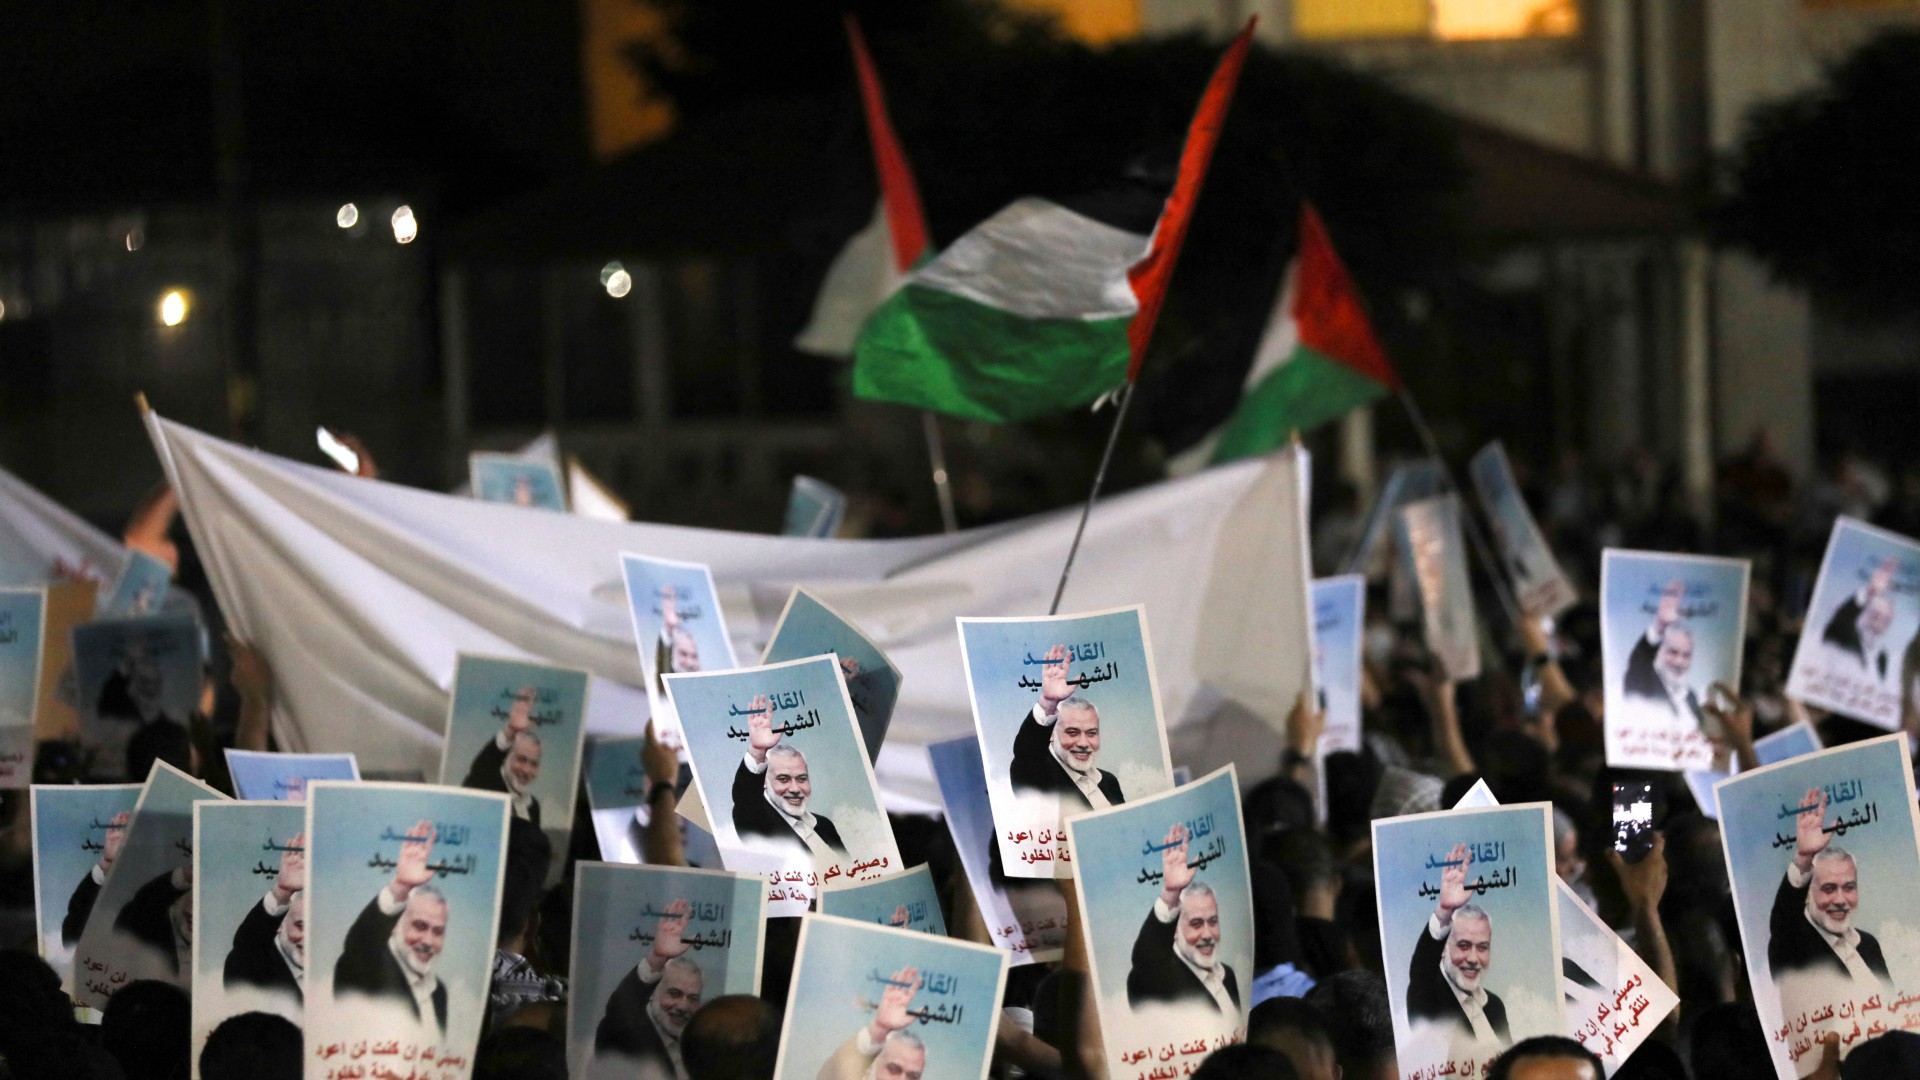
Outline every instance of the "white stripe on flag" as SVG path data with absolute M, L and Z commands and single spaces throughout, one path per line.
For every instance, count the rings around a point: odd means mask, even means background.
M 1107 225 L 1044 199 L 1028 197 L 1016 201 L 970 231 L 909 280 L 912 284 L 953 294 L 1023 317 L 1094 320 L 1131 317 L 1139 308 L 1126 272 L 1146 254 L 1151 238 Z

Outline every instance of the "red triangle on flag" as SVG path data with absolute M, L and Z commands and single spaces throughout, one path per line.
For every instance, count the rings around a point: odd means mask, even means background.
M 845 26 L 853 52 L 870 139 L 897 272 L 910 272 L 927 250 L 930 236 L 911 167 L 891 123 L 883 89 L 857 20 L 851 14 L 845 15 Z
M 1347 270 L 1332 245 L 1321 218 L 1311 204 L 1303 201 L 1300 216 L 1292 312 L 1301 344 L 1393 390 L 1402 384 L 1374 333 L 1360 297 Z

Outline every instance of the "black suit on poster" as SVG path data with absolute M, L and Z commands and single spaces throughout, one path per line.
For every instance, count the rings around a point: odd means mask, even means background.
M 356 919 L 348 931 L 334 974 L 335 991 L 350 991 L 404 1002 L 420 1022 L 425 1023 L 409 987 L 407 976 L 389 948 L 389 940 L 405 909 L 390 915 L 381 912 L 377 893 Z M 435 975 L 435 985 L 431 996 L 438 1028 L 444 1034 L 447 1021 L 447 989 Z
M 234 933 L 231 948 L 224 962 L 223 981 L 228 989 L 245 986 L 291 994 L 296 998 L 303 998 L 303 990 L 280 951 L 277 942 L 277 935 L 287 913 L 268 915 L 263 900 L 255 903 Z
M 1659 647 L 1642 634 L 1636 641 L 1630 654 L 1622 688 L 1627 696 L 1654 700 L 1672 709 L 1672 700 L 1654 665 Z M 1689 687 L 1684 698 L 1692 720 L 1701 721 L 1701 714 L 1696 695 Z
M 1410 964 L 1406 1005 L 1409 1022 L 1422 1020 L 1446 1022 L 1470 1032 L 1472 1025 L 1451 984 L 1441 969 L 1446 944 L 1445 938 L 1435 939 L 1424 925 L 1420 931 Z M 1502 1044 L 1511 1040 L 1504 1004 L 1498 996 L 1488 990 L 1484 1014 L 1491 1028 Z
M 1770 915 L 1767 951 L 1770 971 L 1776 978 L 1786 972 L 1814 970 L 1843 978 L 1849 977 L 1848 969 L 1821 932 L 1808 921 L 1806 903 L 1811 882 L 1796 889 L 1783 874 Z M 1891 984 L 1889 971 L 1880 944 L 1873 935 L 1860 930 L 1857 951 L 1863 962 L 1883 982 Z
M 496 738 L 490 738 L 476 755 L 461 786 L 470 789 L 510 794 L 502 773 L 509 751 L 500 749 Z M 541 827 L 541 813 L 539 799 L 529 796 L 528 821 L 537 829 Z
M 596 1054 L 613 1053 L 654 1065 L 663 1074 L 672 1074 L 671 1060 L 659 1032 L 647 1011 L 653 992 L 660 982 L 646 983 L 638 977 L 637 969 L 630 969 L 608 998 L 603 1016 L 596 1030 L 594 1048 Z
M 1053 727 L 1038 723 L 1030 711 L 1024 718 L 1014 741 L 1012 761 L 1009 768 L 1010 784 L 1015 791 L 1035 791 L 1072 797 L 1089 810 L 1092 804 L 1052 753 Z M 1096 769 L 1099 775 L 1098 788 L 1110 805 L 1122 805 L 1125 800 L 1117 780 L 1111 773 Z
M 76 945 L 81 936 L 88 918 L 102 888 L 93 878 L 93 869 L 89 868 L 76 887 L 70 898 L 67 913 L 62 923 L 62 944 L 69 947 Z
M 757 836 L 772 840 L 790 842 L 804 851 L 808 850 L 805 843 L 788 823 L 786 815 L 768 803 L 765 794 L 764 773 L 756 774 L 748 768 L 744 760 L 737 768 L 732 789 L 732 815 L 737 833 L 742 837 Z M 836 853 L 844 857 L 847 851 L 832 821 L 824 815 L 814 813 L 814 828 L 819 839 Z
M 174 887 L 172 871 L 159 874 L 141 886 L 120 911 L 113 922 L 115 930 L 130 936 L 154 949 L 163 959 L 169 971 L 179 977 L 179 959 L 170 912 L 171 905 L 190 890 Z
M 1185 1001 L 1195 1001 L 1217 1008 L 1217 1003 L 1204 984 L 1173 950 L 1179 920 L 1162 923 L 1155 912 L 1150 910 L 1136 938 L 1131 957 L 1131 966 L 1126 981 L 1129 1005 L 1136 1010 L 1148 1003 L 1174 1004 Z M 1224 987 L 1231 1001 L 1238 1007 L 1241 1001 L 1235 972 L 1222 961 Z

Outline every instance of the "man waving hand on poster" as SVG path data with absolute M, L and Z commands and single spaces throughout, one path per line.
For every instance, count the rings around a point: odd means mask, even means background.
M 1014 791 L 1037 791 L 1075 799 L 1089 809 L 1101 809 L 1126 802 L 1116 777 L 1093 764 L 1100 748 L 1100 716 L 1093 703 L 1078 695 L 1067 674 L 1067 649 L 1057 644 L 1045 654 L 1039 700 L 1022 723 L 1014 741 L 1009 778 Z
M 1789 998 L 1794 975 L 1822 976 L 1819 1000 L 1831 995 L 1833 980 L 1845 979 L 1869 989 L 1891 981 L 1879 940 L 1852 925 L 1859 906 L 1858 870 L 1853 854 L 1831 843 L 1832 835 L 1824 827 L 1828 798 L 1820 788 L 1810 788 L 1798 808 L 1795 854 L 1776 893 L 1769 920 L 1768 964 L 1781 992 L 1782 1011 L 1791 1017 L 1799 1011 Z
M 1176 823 L 1170 830 L 1162 848 L 1162 889 L 1135 940 L 1127 982 L 1129 1005 L 1136 1009 L 1150 1003 L 1195 1004 L 1229 1016 L 1239 1014 L 1241 1000 L 1234 970 L 1216 955 L 1221 939 L 1218 899 L 1210 885 L 1196 879 L 1196 868 L 1188 864 L 1188 837 L 1184 824 Z
M 920 975 L 914 967 L 905 967 L 894 973 L 888 981 L 872 1021 L 839 1047 L 821 1068 L 817 1080 L 920 1080 L 925 1070 L 927 1053 L 923 1041 L 909 1030 L 915 1018 L 908 1010 L 920 986 Z
M 416 823 L 403 840 L 391 882 L 378 892 L 350 926 L 334 971 L 335 992 L 352 992 L 400 1003 L 423 1025 L 430 1024 L 444 1034 L 447 1021 L 448 991 L 433 968 L 445 944 L 449 913 L 447 898 L 431 884 L 435 871 L 428 865 L 436 835 L 433 823 L 423 820 Z
M 1470 1032 L 1475 1042 L 1505 1045 L 1510 1039 L 1505 1003 L 1483 985 L 1485 972 L 1491 965 L 1492 937 L 1491 917 L 1481 908 L 1471 903 L 1467 875 L 1473 856 L 1467 844 L 1454 845 L 1442 874 L 1437 907 L 1418 939 L 1411 958 L 1406 1003 L 1409 1023 L 1437 1022 Z

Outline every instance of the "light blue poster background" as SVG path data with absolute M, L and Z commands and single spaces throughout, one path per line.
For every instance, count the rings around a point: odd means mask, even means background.
M 822 888 L 819 904 L 821 913 L 880 925 L 897 926 L 942 937 L 946 936 L 946 926 L 929 868 L 923 864 L 903 872 L 868 883 Z M 904 923 L 895 920 L 902 915 L 906 918 Z
M 466 1076 L 479 1037 L 494 950 L 509 808 L 505 795 L 425 785 L 361 782 L 317 781 L 310 785 L 306 828 L 310 886 L 305 1040 L 307 1080 L 325 1080 L 328 1060 L 321 1056 L 331 1044 L 397 1040 L 403 1045 L 425 1043 L 466 1059 L 467 1066 L 435 1073 Z M 391 882 L 402 845 L 400 839 L 421 820 L 432 822 L 437 832 L 429 864 L 448 864 L 431 882 L 447 899 L 448 915 L 444 943 L 432 969 L 447 989 L 448 1017 L 445 1039 L 435 1037 L 431 1020 L 422 1029 L 408 1004 L 368 1006 L 334 1000 L 333 981 L 348 930 L 365 907 Z
M 659 649 L 663 631 L 662 589 L 671 588 L 681 629 L 691 637 L 701 671 L 728 670 L 738 666 L 709 568 L 703 564 L 666 561 L 623 552 L 621 566 L 640 663 L 647 680 L 647 690 L 657 738 L 679 749 L 684 749 L 684 739 L 672 704 L 660 683 Z
M 462 786 L 480 752 L 504 730 L 519 690 L 529 687 L 535 695 L 529 712 L 533 732 L 541 744 L 540 770 L 528 793 L 539 802 L 542 828 L 557 854 L 567 851 L 578 782 L 589 676 L 586 672 L 523 661 L 461 654 L 457 661 L 439 782 L 448 786 Z M 556 883 L 565 858 L 553 859 L 550 883 Z M 494 768 L 489 775 L 498 783 L 499 771 Z
M 732 786 L 748 749 L 748 709 L 755 697 L 765 695 L 778 704 L 772 715 L 774 729 L 793 726 L 782 738 L 804 754 L 812 788 L 808 810 L 832 821 L 846 847 L 846 862 L 810 868 L 821 873 L 800 896 L 772 897 L 771 915 L 797 914 L 792 901 L 810 901 L 818 881 L 851 876 L 861 880 L 900 871 L 900 857 L 855 726 L 837 662 L 831 657 L 816 657 L 756 668 L 668 677 L 668 689 L 683 723 L 690 762 L 727 868 L 753 872 L 805 869 L 811 864 L 801 848 L 761 848 L 740 839 L 735 826 Z M 880 860 L 876 867 L 854 871 L 854 865 Z M 782 891 L 793 892 L 800 879 L 793 880 Z
M 659 915 L 678 899 L 689 902 L 689 918 L 682 940 L 690 946 L 685 956 L 701 968 L 703 1001 L 731 994 L 758 994 L 764 920 L 764 882 L 760 877 L 678 868 L 585 862 L 577 864 L 568 1037 L 569 1074 L 584 1077 L 598 1025 L 606 1014 L 609 998 L 624 977 L 649 955 Z
M 1443 867 L 1456 844 L 1469 844 L 1479 853 L 1467 868 L 1469 886 L 1484 879 L 1490 885 L 1471 899 L 1489 914 L 1494 944 L 1482 985 L 1503 1000 L 1513 1041 L 1544 1034 L 1564 1034 L 1557 912 L 1547 803 L 1536 803 L 1481 809 L 1463 809 L 1380 820 L 1374 823 L 1375 872 L 1384 963 L 1402 1074 L 1450 1062 L 1447 1039 L 1415 1038 L 1406 1011 L 1410 959 L 1436 908 Z
M 234 946 L 235 931 L 277 881 L 284 847 L 295 847 L 305 824 L 305 805 L 272 800 L 268 802 L 202 802 L 195 807 L 197 836 L 194 846 L 194 974 L 192 992 L 192 1061 L 197 1063 L 207 1037 L 221 1021 L 247 1011 L 273 1011 L 299 1024 L 302 1013 L 297 996 L 271 993 L 244 985 L 227 986 L 224 975 L 227 958 Z
M 963 655 L 1003 861 L 1011 877 L 1068 877 L 1072 870 L 1064 858 L 1053 859 L 1051 867 L 1023 861 L 1020 848 L 1006 832 L 1050 832 L 1064 839 L 1064 814 L 1073 812 L 1047 799 L 1015 794 L 1009 774 L 1016 736 L 1037 703 L 1045 656 L 1056 645 L 1067 647 L 1067 673 L 1076 693 L 1097 709 L 1101 744 L 1093 765 L 1114 775 L 1126 801 L 1137 801 L 1171 788 L 1171 768 L 1149 653 L 1144 608 L 1132 607 L 1103 612 L 1028 619 L 958 619 Z M 1039 855 L 1055 849 L 1040 843 Z
M 1799 1039 L 1817 1040 L 1828 1028 L 1817 1021 L 1803 1027 L 1797 1016 L 1810 1002 L 1799 1002 L 1792 1016 L 1783 1015 L 1781 996 L 1768 962 L 1770 911 L 1797 846 L 1798 812 L 1809 788 L 1822 788 L 1829 797 L 1822 828 L 1832 830 L 1830 842 L 1852 853 L 1858 873 L 1858 905 L 1850 918 L 1851 926 L 1878 939 L 1896 990 L 1883 996 L 1885 1023 L 1897 1027 L 1903 1015 L 1920 1023 L 1920 1001 L 1910 1001 L 1898 1012 L 1893 1005 L 1903 995 L 1920 994 L 1920 920 L 1911 899 L 1920 893 L 1920 832 L 1916 829 L 1913 780 L 1903 752 L 1904 735 L 1890 735 L 1793 759 L 1734 777 L 1717 785 L 1721 832 L 1755 1001 L 1780 1076 L 1791 1077 L 1790 1047 Z M 1783 1024 L 1794 1023 L 1790 1038 L 1779 1037 Z M 1849 1020 L 1837 1021 L 1839 1031 L 1849 1032 Z
M 1672 582 L 1681 582 L 1684 589 L 1677 626 L 1691 632 L 1693 649 L 1686 684 L 1703 704 L 1716 680 L 1738 690 L 1749 563 L 1740 560 L 1608 549 L 1603 555 L 1602 600 L 1603 671 L 1608 765 L 1672 770 L 1712 767 L 1712 750 L 1690 716 L 1676 719 L 1663 703 L 1648 704 L 1625 694 L 1624 682 L 1632 651 L 1653 624 L 1663 593 Z
M 288 800 L 303 801 L 305 782 L 323 780 L 360 780 L 355 756 L 351 753 L 329 754 L 305 754 L 244 751 L 228 748 L 224 752 L 238 795 L 244 800 Z
M 1320 708 L 1326 713 L 1326 725 L 1320 744 L 1322 754 L 1359 749 L 1361 738 L 1360 679 L 1366 579 L 1359 575 L 1345 575 L 1312 582 L 1312 599 L 1314 615 L 1315 681 L 1321 696 Z
M 45 622 L 46 590 L 36 589 L 0 589 L 0 788 L 25 788 L 31 783 L 34 742 L 34 721 L 38 695 L 39 673 Z
M 1920 628 L 1920 543 L 1845 517 L 1836 521 L 1794 656 L 1787 691 L 1790 696 L 1892 730 L 1899 728 L 1902 696 L 1903 661 L 1906 650 Z M 1882 639 L 1888 662 L 1885 676 L 1871 671 L 1861 657 L 1823 640 L 1841 607 L 1867 587 L 1875 571 L 1886 558 L 1897 564 L 1887 591 L 1892 604 L 1892 620 Z
M 143 788 L 142 784 L 105 785 L 34 785 L 31 792 L 34 834 L 33 839 L 36 914 L 40 951 L 66 984 L 71 971 L 72 943 L 63 942 L 62 927 L 73 895 L 103 854 L 108 822 L 122 811 L 132 812 Z
M 120 915 L 141 889 L 188 867 L 193 849 L 192 805 L 199 800 L 226 800 L 224 796 L 164 762 L 154 763 L 118 857 L 96 901 L 75 954 L 75 1000 L 101 1010 L 116 990 L 138 979 L 156 979 L 185 987 L 191 973 L 178 970 L 178 959 L 170 941 L 164 949 L 139 939 L 116 925 Z
M 845 681 L 870 762 L 880 750 L 900 690 L 901 676 L 885 655 L 857 628 L 804 589 L 796 588 L 760 661 L 763 665 L 831 653 L 838 655 L 844 666 L 849 660 L 857 664 L 857 672 Z
M 831 486 L 811 477 L 795 476 L 783 524 L 783 535 L 795 537 L 829 538 L 833 536 L 844 513 L 846 496 Z
M 126 745 L 142 720 L 162 718 L 184 726 L 199 701 L 202 671 L 201 630 L 191 614 L 168 614 L 135 619 L 94 621 L 77 626 L 72 630 L 73 662 L 78 709 L 82 717 L 82 746 L 94 755 L 94 772 L 115 777 L 124 774 Z M 122 712 L 116 717 L 104 716 L 129 699 L 141 707 L 138 716 Z
M 1008 950 L 1013 966 L 1056 960 L 1061 955 L 1067 921 L 1066 903 L 1060 891 L 1050 883 L 1022 883 L 1027 887 L 997 888 L 989 874 L 989 853 L 996 840 L 978 739 L 971 735 L 928 745 L 927 750 L 940 791 L 945 816 L 963 868 L 994 944 Z
M 1469 468 L 1476 490 L 1495 533 L 1495 541 L 1522 610 L 1533 615 L 1556 615 L 1578 599 L 1560 569 L 1518 487 L 1502 444 L 1495 440 L 1470 460 Z
M 641 840 L 641 824 L 635 813 L 643 806 L 648 782 L 641 756 L 645 736 L 631 737 L 596 738 L 586 742 L 584 771 L 586 792 L 601 858 L 609 862 L 634 864 L 644 861 Z M 676 815 L 685 857 L 691 867 L 718 868 L 721 863 L 712 835 Z M 695 790 L 689 781 L 684 794 L 691 797 Z
M 922 984 L 907 1007 L 916 1015 L 925 1009 L 928 1018 L 908 1028 L 926 1044 L 925 1077 L 978 1078 L 985 1076 L 1006 968 L 1006 954 L 988 947 L 825 916 L 808 916 L 804 923 L 786 1023 L 783 1032 L 776 1076 L 811 1080 L 842 1046 L 872 1021 L 888 979 L 905 967 L 914 968 Z
M 167 597 L 173 573 L 169 566 L 146 552 L 135 549 L 129 552 L 129 559 L 110 591 L 103 596 L 99 611 L 100 618 L 130 618 L 159 613 Z
M 1123 1075 L 1132 1052 L 1147 1048 L 1155 1057 L 1164 1044 L 1203 1040 L 1210 1051 L 1217 1037 L 1243 1031 L 1254 975 L 1254 931 L 1249 869 L 1235 771 L 1231 765 L 1158 797 L 1076 819 L 1069 824 L 1103 1031 L 1109 1032 L 1106 1049 L 1113 1075 Z M 1201 1007 L 1152 1005 L 1136 1011 L 1128 1003 L 1127 982 L 1135 946 L 1161 892 L 1163 849 L 1171 827 L 1184 824 L 1187 837 L 1187 864 L 1196 870 L 1194 880 L 1213 887 L 1219 912 L 1218 960 L 1232 971 L 1242 1007 L 1241 1014 L 1224 1018 L 1209 1004 Z
M 566 504 L 556 465 L 548 461 L 526 459 L 514 455 L 477 453 L 470 456 L 470 480 L 473 492 L 480 501 L 514 504 L 564 512 Z

